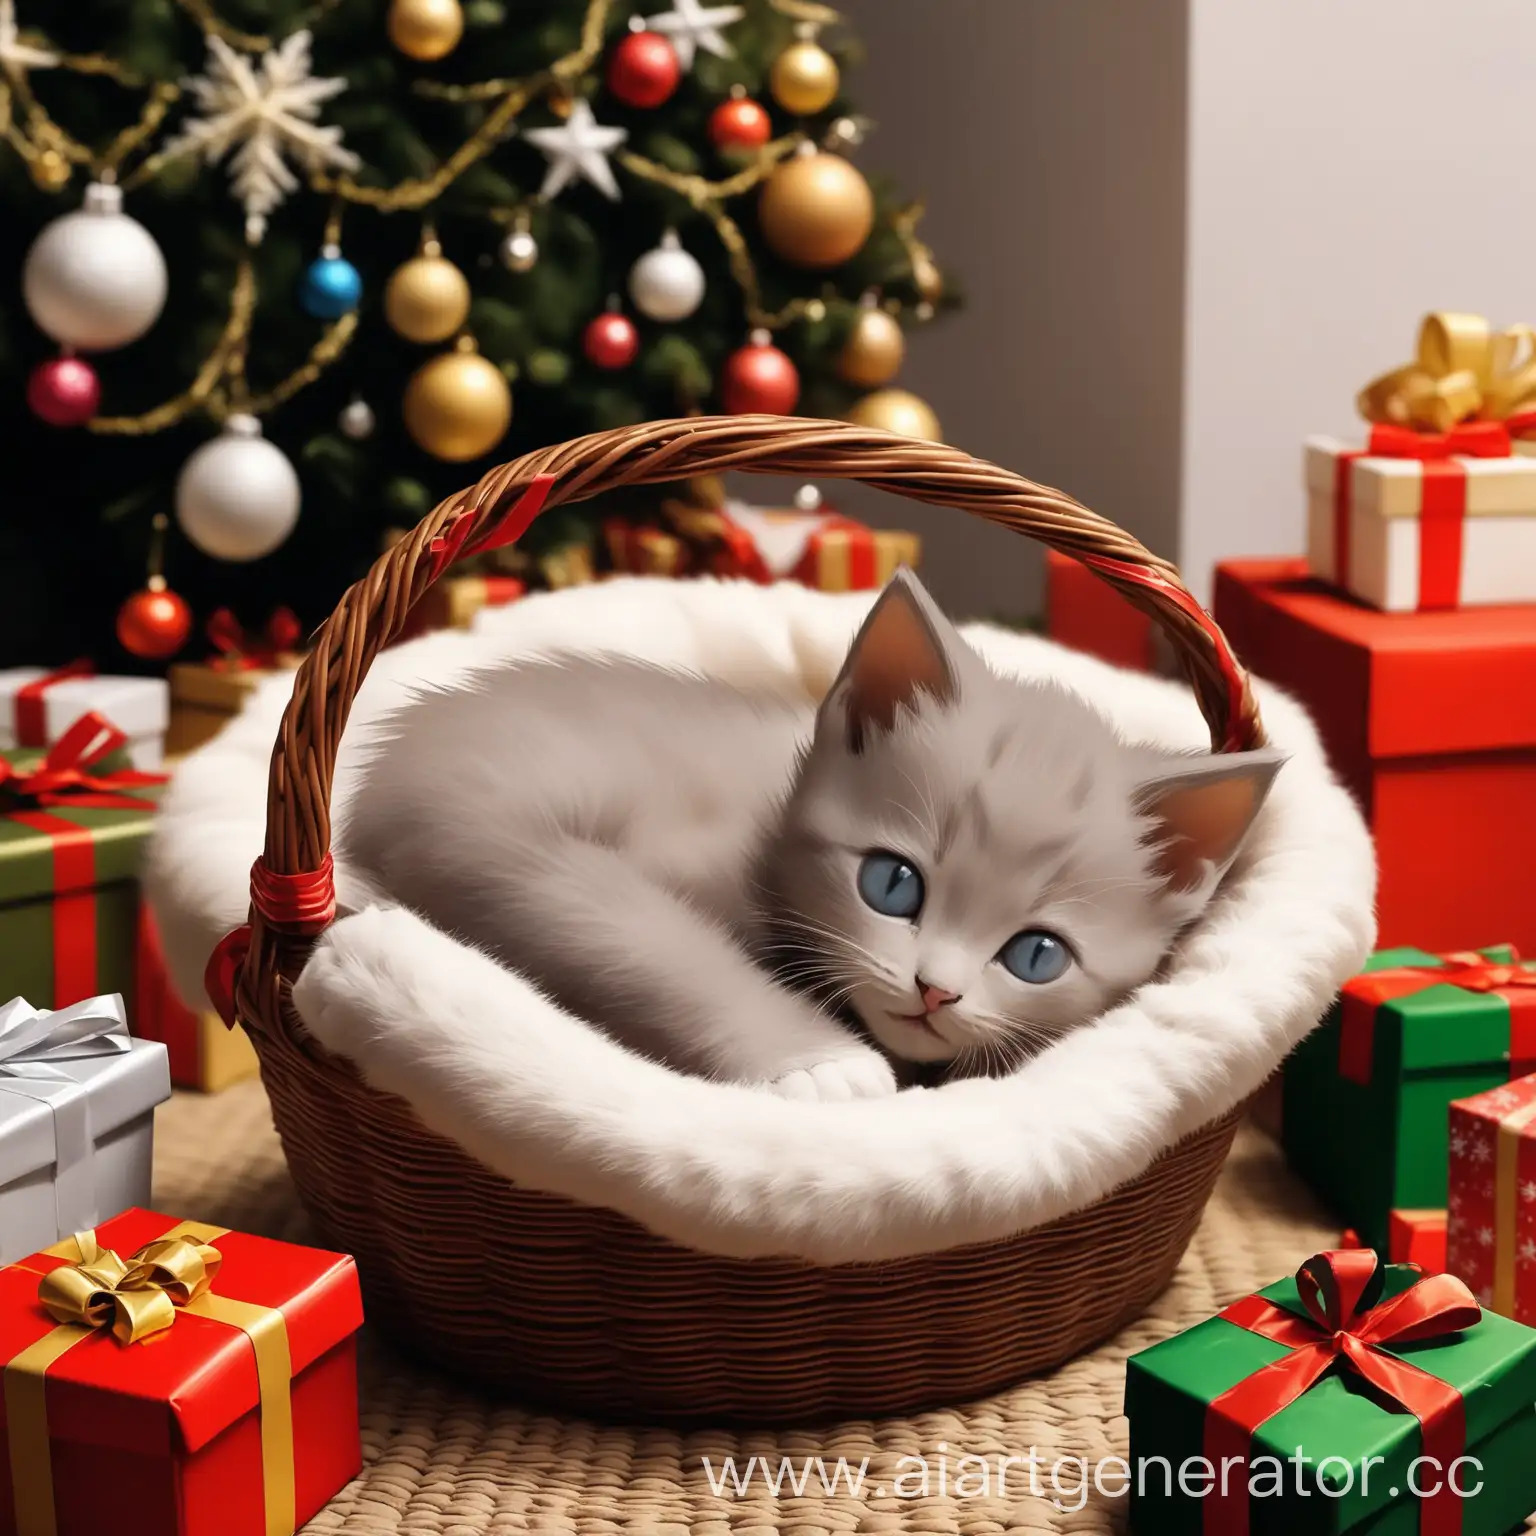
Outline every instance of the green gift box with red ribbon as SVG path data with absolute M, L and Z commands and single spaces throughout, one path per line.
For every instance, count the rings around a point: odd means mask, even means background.
M 1507 1536 L 1536 1506 L 1536 1331 L 1481 1308 L 1461 1280 L 1384 1263 L 1369 1249 L 1315 1255 L 1295 1273 L 1127 1361 L 1126 1411 L 1130 1425 L 1131 1528 L 1141 1536 Z
M 1301 1044 L 1286 1063 L 1283 1098 L 1283 1142 L 1291 1165 L 1371 1247 L 1388 1249 L 1392 1209 L 1444 1208 L 1447 1200 L 1449 1104 L 1536 1070 L 1536 964 L 1524 962 L 1510 946 L 1440 955 L 1408 947 L 1378 951 L 1346 986 L 1321 1027 Z
M 0 751 L 0 975 L 8 992 L 26 997 L 36 1006 L 55 1010 L 104 992 L 132 995 L 139 908 L 137 877 L 143 846 L 152 826 L 163 776 L 126 767 L 123 733 L 96 713 L 84 715 L 48 750 Z

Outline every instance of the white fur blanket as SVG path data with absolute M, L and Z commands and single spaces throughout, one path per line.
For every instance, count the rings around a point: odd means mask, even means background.
M 1162 1150 L 1251 1094 L 1319 1017 L 1340 982 L 1359 968 L 1374 940 L 1372 847 L 1356 808 L 1330 775 L 1310 721 L 1290 699 L 1261 684 L 1258 694 L 1271 739 L 1290 754 L 1224 897 L 1185 942 L 1169 977 L 1054 1045 L 1013 1075 L 851 1103 L 807 1103 L 679 1075 L 631 1054 L 544 997 L 529 983 L 401 909 L 382 906 L 338 866 L 339 900 L 356 911 L 324 934 L 294 992 L 299 1012 L 320 1042 L 353 1060 L 373 1085 L 408 1099 L 422 1120 L 513 1181 L 623 1212 L 670 1238 L 727 1255 L 793 1254 L 824 1263 L 898 1256 L 1002 1237 L 1093 1201 L 1140 1172 Z M 818 696 L 834 675 L 871 594 L 822 595 L 791 585 L 626 580 L 537 597 L 485 616 L 475 633 L 435 634 L 379 658 L 353 709 L 335 783 L 339 818 L 370 726 L 424 679 L 445 686 L 486 661 L 574 648 L 639 654 L 656 661 Z M 276 678 L 257 692 L 242 717 L 180 767 L 166 797 L 149 859 L 148 888 L 184 995 L 200 998 L 203 965 L 216 940 L 246 917 L 248 868 L 262 846 L 268 760 L 289 683 Z M 1096 701 L 1135 739 L 1201 749 L 1205 730 L 1188 691 L 1172 682 L 1121 672 L 1036 638 L 973 625 L 964 634 L 999 669 L 1058 676 Z

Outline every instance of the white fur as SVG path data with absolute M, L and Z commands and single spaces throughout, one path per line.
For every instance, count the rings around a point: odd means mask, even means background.
M 1330 775 L 1310 720 L 1286 695 L 1259 687 L 1268 733 L 1290 756 L 1254 829 L 1241 870 L 1182 948 L 1172 973 L 1090 1026 L 1073 1031 L 1014 1075 L 849 1102 L 807 1102 L 679 1075 L 632 1055 L 498 965 L 399 909 L 376 909 L 347 869 L 336 872 L 342 904 L 361 908 L 322 937 L 294 992 L 297 1009 L 323 1045 L 354 1060 L 372 1084 L 408 1099 L 422 1120 L 513 1181 L 621 1211 L 674 1240 L 729 1255 L 795 1254 L 822 1263 L 899 1256 L 1000 1237 L 1089 1203 L 1140 1172 L 1158 1152 L 1250 1095 L 1317 1019 L 1341 981 L 1360 967 L 1373 942 L 1374 856 L 1358 812 Z M 476 633 L 432 636 L 381 656 L 355 704 L 337 773 L 337 815 L 343 815 L 354 758 L 376 720 L 424 678 L 442 686 L 485 661 L 578 646 L 633 655 L 816 696 L 834 675 L 871 595 L 824 596 L 793 586 L 625 580 L 531 599 L 486 617 Z M 260 688 L 242 717 L 179 769 L 162 811 L 146 876 L 178 983 L 196 997 L 207 952 L 246 913 L 248 865 L 262 847 L 268 758 L 288 686 L 281 678 Z M 1035 638 L 969 625 L 964 634 L 997 668 L 1058 677 L 1095 700 L 1133 737 L 1175 748 L 1201 748 L 1205 731 L 1187 691 L 1166 681 L 1118 671 Z

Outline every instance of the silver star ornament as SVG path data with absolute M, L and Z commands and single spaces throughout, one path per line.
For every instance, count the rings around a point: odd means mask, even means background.
M 588 101 L 579 98 L 573 105 L 568 119 L 562 125 L 526 130 L 524 137 L 542 151 L 550 161 L 539 195 L 546 200 L 554 198 L 574 180 L 583 179 L 617 202 L 621 195 L 607 156 L 627 139 L 626 129 L 597 124 Z
M 667 37 L 673 45 L 683 71 L 691 70 L 698 48 L 721 58 L 733 57 L 733 50 L 723 37 L 720 29 L 741 19 L 745 11 L 738 5 L 702 6 L 699 0 L 673 0 L 673 9 L 645 19 L 646 27 Z

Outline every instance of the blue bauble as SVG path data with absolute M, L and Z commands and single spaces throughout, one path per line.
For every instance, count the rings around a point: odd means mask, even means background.
M 300 285 L 299 302 L 306 313 L 317 319 L 335 320 L 356 309 L 361 299 L 362 283 L 360 274 L 352 264 L 329 246 L 307 269 Z

